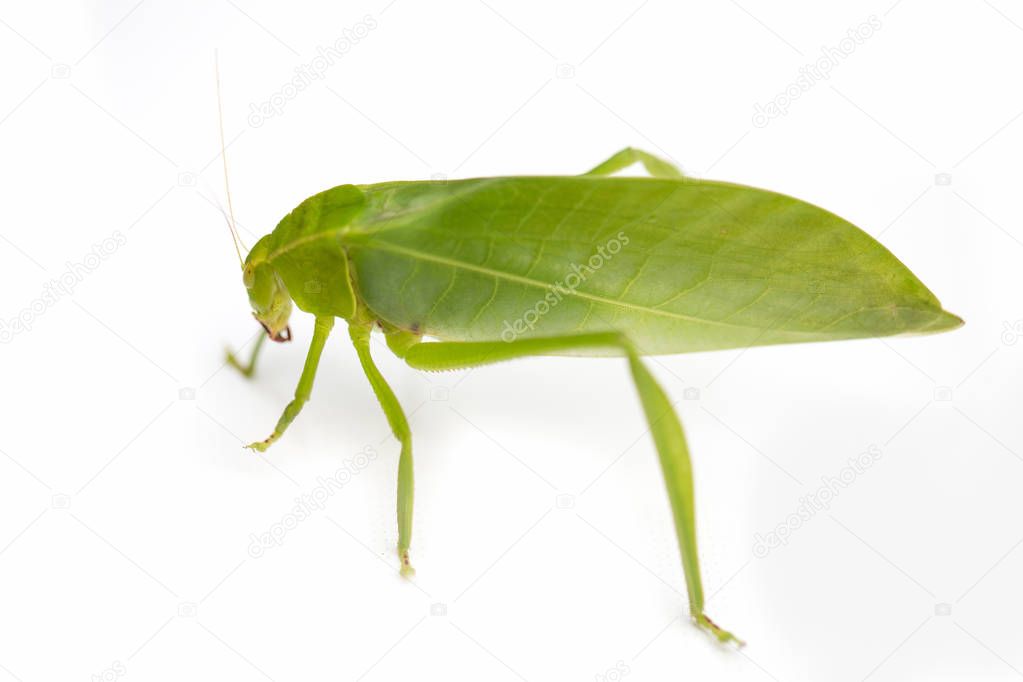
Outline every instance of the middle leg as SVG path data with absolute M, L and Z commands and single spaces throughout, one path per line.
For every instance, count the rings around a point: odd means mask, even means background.
M 394 393 L 380 372 L 372 358 L 370 347 L 370 336 L 373 326 L 350 323 L 349 333 L 363 369 L 384 412 L 393 434 L 401 445 L 398 468 L 398 481 L 397 490 L 398 552 L 401 565 L 401 574 L 405 576 L 415 575 L 409 555 L 412 530 L 414 494 L 414 479 L 411 434 L 404 412 Z

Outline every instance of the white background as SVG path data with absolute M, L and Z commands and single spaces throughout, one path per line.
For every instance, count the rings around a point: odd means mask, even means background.
M 737 2 L 323 2 L 119 0 L 79 4 L 5 3 L 0 14 L 0 206 L 0 317 L 9 327 L 0 352 L 0 680 L 198 680 L 597 679 L 808 680 L 1012 679 L 1023 675 L 1023 511 L 1021 189 L 1023 9 L 1012 1 Z M 297 314 L 294 344 L 270 347 L 253 383 L 222 367 L 223 347 L 249 344 L 256 333 L 223 219 L 213 49 L 219 48 L 234 206 L 249 244 L 307 195 L 340 183 L 500 174 L 579 173 L 627 144 L 672 156 L 692 175 L 764 186 L 824 205 L 880 238 L 967 324 L 953 333 L 922 338 L 860 341 L 659 358 L 651 365 L 679 406 L 694 454 L 702 560 L 711 616 L 749 641 L 741 652 L 720 648 L 686 622 L 683 580 L 656 457 L 622 361 L 537 359 L 452 375 L 419 376 L 377 347 L 381 365 L 410 415 L 416 449 L 415 584 L 398 579 L 394 551 L 395 446 L 341 327 L 325 353 L 313 400 L 278 445 L 261 458 L 239 447 L 268 433 L 296 383 L 312 324 Z M 767 126 L 754 127 L 751 115 L 873 14 L 882 26 Z M 276 115 L 252 127 L 249 112 L 369 14 L 376 27 Z M 765 557 L 754 556 L 755 536 L 771 533 L 853 458 L 875 445 L 881 457 Z M 295 502 L 369 446 L 378 456 L 258 559 L 249 554 L 250 538 L 285 522 Z M 66 294 L 41 303 L 46 283 L 89 259 Z M 88 254 L 118 231 L 126 242 L 98 263 Z M 9 332 L 20 315 L 32 329 Z

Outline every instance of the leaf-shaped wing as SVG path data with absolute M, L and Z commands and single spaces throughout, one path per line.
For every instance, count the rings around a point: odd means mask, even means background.
M 365 187 L 367 206 L 346 236 L 360 294 L 373 311 L 388 322 L 446 339 L 479 340 L 615 330 L 624 330 L 645 353 L 674 353 L 761 345 L 943 331 L 961 324 L 899 260 L 869 235 L 836 215 L 800 200 L 764 190 L 718 182 L 618 177 L 507 177 L 436 183 L 396 183 Z

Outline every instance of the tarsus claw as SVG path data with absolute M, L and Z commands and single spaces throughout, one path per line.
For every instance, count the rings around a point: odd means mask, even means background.
M 715 623 L 705 614 L 701 613 L 693 617 L 694 621 L 699 627 L 715 637 L 719 642 L 724 643 L 733 642 L 740 647 L 744 646 L 745 642 L 728 631 L 723 629 Z

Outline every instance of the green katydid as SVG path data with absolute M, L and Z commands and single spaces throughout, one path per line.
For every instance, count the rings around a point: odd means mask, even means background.
M 671 401 L 644 364 L 641 356 L 778 344 L 939 332 L 962 325 L 901 262 L 870 236 L 843 219 L 803 201 L 761 189 L 684 177 L 675 166 L 650 154 L 628 147 L 581 176 L 509 177 L 336 186 L 306 199 L 251 248 L 241 267 L 254 316 L 274 341 L 289 340 L 292 304 L 315 317 L 315 330 L 298 386 L 270 437 L 249 446 L 261 452 L 281 436 L 310 397 L 320 356 L 337 317 L 345 320 L 359 359 L 400 447 L 397 479 L 398 551 L 402 574 L 409 574 L 413 511 L 413 473 L 410 429 L 398 400 L 373 362 L 369 341 L 375 326 L 384 332 L 389 349 L 415 369 L 440 372 L 536 355 L 620 355 L 626 359 L 660 459 L 672 510 L 693 621 L 724 642 L 735 638 L 705 616 L 695 531 L 693 481 L 685 436 Z M 639 161 L 652 177 L 624 177 L 611 175 Z M 263 336 L 246 365 L 229 355 L 232 364 L 250 376 Z

